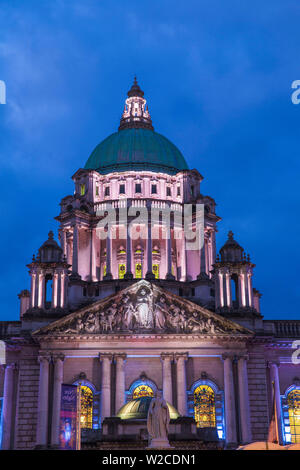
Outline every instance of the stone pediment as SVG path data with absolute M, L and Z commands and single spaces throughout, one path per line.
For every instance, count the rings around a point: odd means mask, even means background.
M 251 331 L 200 306 L 167 291 L 148 281 L 142 280 L 117 293 L 98 301 L 52 323 L 34 332 L 33 335 L 68 335 L 72 336 L 76 335 L 123 334 L 166 333 L 208 335 L 250 335 Z

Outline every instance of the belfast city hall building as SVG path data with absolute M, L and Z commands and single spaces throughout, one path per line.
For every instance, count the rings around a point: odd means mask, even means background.
M 73 175 L 74 193 L 63 198 L 56 219 L 59 225 L 57 241 L 51 231 L 28 265 L 31 287 L 20 292 L 20 320 L 0 322 L 0 337 L 5 350 L 5 362 L 0 369 L 1 449 L 55 449 L 68 446 L 73 429 L 71 411 L 63 411 L 62 392 L 76 390 L 76 407 L 81 427 L 76 426 L 76 447 L 81 434 L 81 449 L 142 449 L 147 447 L 147 413 L 151 399 L 159 390 L 167 402 L 170 413 L 169 441 L 174 448 L 231 449 L 247 443 L 266 440 L 275 402 L 279 444 L 300 443 L 300 366 L 295 353 L 300 336 L 300 320 L 265 320 L 260 311 L 260 293 L 253 282 L 255 266 L 232 232 L 218 253 L 216 247 L 218 217 L 214 199 L 202 193 L 202 177 L 197 169 L 192 169 L 176 146 L 154 130 L 143 92 L 135 79 L 127 97 L 119 128 L 96 147 L 83 167 Z M 197 246 L 185 238 L 183 216 L 185 206 L 192 208 L 188 224 L 192 231 L 197 222 L 198 207 L 202 208 L 202 235 Z

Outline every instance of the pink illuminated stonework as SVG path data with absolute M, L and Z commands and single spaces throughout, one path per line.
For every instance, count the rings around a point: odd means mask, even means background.
M 98 449 L 118 449 L 125 440 L 127 448 L 147 448 L 148 442 L 145 410 L 156 392 L 161 392 L 168 405 L 171 418 L 169 433 L 169 443 L 198 449 L 234 448 L 267 438 L 274 397 L 277 405 L 277 419 L 280 445 L 300 443 L 300 370 L 293 358 L 295 340 L 300 339 L 300 320 L 265 320 L 260 309 L 260 293 L 255 286 L 255 265 L 231 231 L 218 253 L 216 246 L 217 226 L 220 220 L 214 199 L 204 193 L 203 178 L 197 169 L 189 169 L 187 162 L 177 147 L 165 137 L 155 131 L 144 94 L 135 79 L 127 95 L 118 130 L 98 144 L 84 166 L 73 174 L 74 192 L 60 200 L 60 213 L 55 216 L 58 223 L 58 238 L 51 232 L 27 266 L 29 271 L 28 286 L 20 292 L 20 321 L 0 322 L 0 338 L 5 344 L 5 364 L 0 364 L 1 449 L 56 449 L 60 447 L 61 432 L 60 423 L 62 384 L 74 385 L 82 389 L 81 424 L 81 449 L 89 449 L 96 440 Z M 186 237 L 189 231 L 200 234 L 195 243 Z

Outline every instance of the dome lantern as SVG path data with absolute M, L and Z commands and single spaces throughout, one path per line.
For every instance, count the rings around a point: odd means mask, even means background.
M 134 77 L 134 82 L 131 88 L 127 93 L 128 97 L 125 102 L 125 106 L 120 123 L 119 130 L 134 128 L 140 128 L 154 130 L 146 101 L 144 98 L 144 93 L 141 89 L 137 82 L 136 77 Z

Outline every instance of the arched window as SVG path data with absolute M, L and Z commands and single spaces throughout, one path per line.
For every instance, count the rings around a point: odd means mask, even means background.
M 153 389 L 149 386 L 145 384 L 146 385 L 140 385 L 136 387 L 133 391 L 133 396 L 132 394 L 133 399 L 136 399 L 142 397 L 148 396 L 153 397 L 154 395 Z
M 287 397 L 288 411 L 289 416 L 290 434 L 290 439 L 292 443 L 300 443 L 300 389 L 294 389 L 288 393 Z
M 93 428 L 93 392 L 91 388 L 86 385 L 81 385 L 81 390 L 80 413 L 80 418 L 81 428 Z
M 188 415 L 195 419 L 197 427 L 201 428 L 210 427 L 216 428 L 219 439 L 225 439 L 225 427 L 224 404 L 224 392 L 218 388 L 218 386 L 212 381 L 205 377 L 195 382 L 187 393 L 188 403 Z
M 194 391 L 194 417 L 198 428 L 199 427 L 216 427 L 215 399 L 215 394 L 213 390 L 210 386 L 206 385 L 199 385 Z
M 128 402 L 134 399 L 136 399 L 140 397 L 147 396 L 153 397 L 157 391 L 158 390 L 156 384 L 151 380 L 145 376 L 141 376 L 141 378 L 137 380 L 134 381 L 126 392 L 126 402 Z

